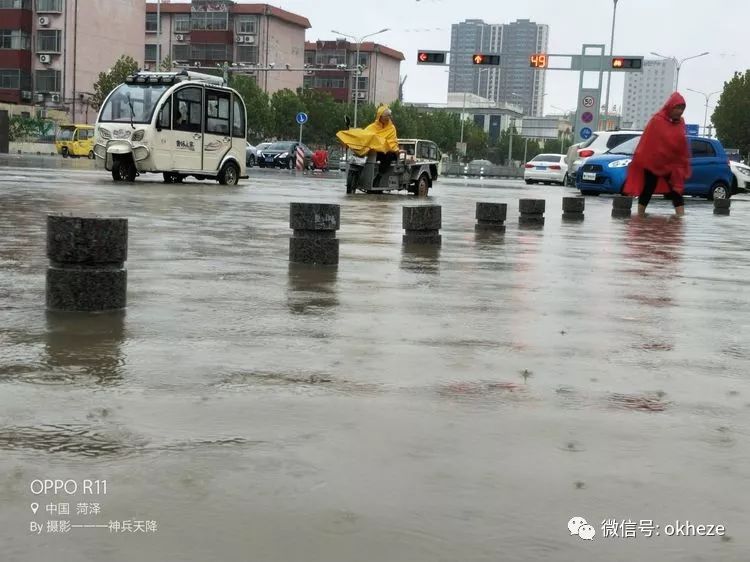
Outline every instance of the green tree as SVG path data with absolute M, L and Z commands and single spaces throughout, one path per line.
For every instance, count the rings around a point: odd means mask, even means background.
M 295 120 L 295 116 L 300 112 L 305 110 L 302 100 L 299 97 L 294 91 L 288 89 L 284 89 L 276 92 L 272 95 L 270 103 L 272 112 L 272 134 L 280 139 L 294 139 L 298 138 L 299 132 L 299 127 Z
M 716 128 L 717 136 L 725 147 L 738 148 L 741 154 L 748 154 L 750 150 L 750 70 L 746 70 L 744 74 L 736 72 L 731 80 L 725 83 L 724 88 L 711 118 Z
M 259 87 L 254 79 L 250 77 L 241 75 L 235 75 L 230 77 L 230 86 L 236 90 L 242 97 L 245 103 L 247 110 L 247 133 L 248 139 L 255 143 L 260 142 L 266 138 L 272 131 L 272 116 L 269 96 Z
M 138 71 L 139 66 L 136 60 L 129 56 L 122 55 L 109 70 L 99 73 L 98 78 L 94 85 L 94 94 L 91 99 L 92 106 L 96 109 L 100 107 L 109 93 L 118 86 L 123 83 L 128 76 Z
M 309 145 L 323 145 L 327 148 L 336 142 L 336 132 L 346 127 L 344 118 L 345 106 L 336 102 L 328 92 L 308 88 L 298 91 L 298 95 L 309 118 L 303 129 L 303 141 Z
M 173 71 L 173 61 L 171 57 L 172 56 L 167 55 L 162 61 L 159 66 L 159 70 L 163 72 L 166 72 Z

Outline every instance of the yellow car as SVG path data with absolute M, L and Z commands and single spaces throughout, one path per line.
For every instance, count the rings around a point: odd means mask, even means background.
M 89 125 L 62 125 L 59 129 L 55 142 L 56 150 L 63 158 L 72 157 L 87 157 L 94 160 L 94 127 Z

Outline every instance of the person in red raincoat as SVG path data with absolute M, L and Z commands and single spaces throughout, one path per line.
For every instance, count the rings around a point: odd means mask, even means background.
M 683 196 L 685 180 L 690 176 L 690 154 L 685 125 L 682 115 L 686 106 L 685 100 L 681 94 L 674 92 L 659 112 L 650 119 L 638 144 L 628 171 L 623 193 L 627 195 L 638 197 L 638 214 L 644 217 L 646 208 L 653 194 L 667 194 L 671 196 L 676 215 L 680 216 L 684 214 L 684 200 Z
M 328 169 L 328 152 L 323 149 L 319 148 L 312 154 L 312 161 L 315 169 L 324 170 L 324 171 Z

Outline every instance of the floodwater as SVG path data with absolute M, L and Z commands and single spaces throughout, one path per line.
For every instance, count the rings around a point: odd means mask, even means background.
M 689 199 L 685 220 L 670 220 L 668 201 L 654 200 L 647 219 L 612 220 L 610 198 L 588 198 L 584 222 L 561 222 L 561 197 L 575 191 L 511 181 L 443 180 L 425 202 L 405 195 L 346 196 L 340 175 L 322 178 L 253 170 L 240 187 L 228 188 L 212 183 L 162 184 L 153 176 L 118 185 L 83 161 L 59 167 L 59 160 L 5 158 L 0 168 L 0 559 L 7 562 L 322 561 L 328 562 L 607 561 L 734 561 L 750 559 L 750 380 L 750 266 L 750 199 L 737 197 L 729 217 L 714 216 L 709 202 Z M 49 212 L 123 216 L 130 220 L 128 310 L 124 313 L 93 315 L 47 314 L 44 309 L 45 217 Z M 340 265 L 332 270 L 288 264 L 288 208 L 291 201 L 341 203 Z M 402 248 L 401 207 L 425 203 L 442 205 L 443 243 L 439 250 Z M 504 236 L 474 234 L 476 201 L 508 202 L 508 228 Z M 156 533 L 113 533 L 107 528 L 74 528 L 68 533 L 47 533 L 48 520 L 108 526 L 110 522 L 156 521 Z M 517 199 L 528 196 L 547 199 L 547 219 L 543 230 L 518 229 Z M 666 536 L 665 526 L 674 522 L 726 526 L 724 537 Z M 33 495 L 34 479 L 74 479 L 79 485 L 75 495 Z M 636 538 L 603 537 L 604 520 L 638 524 Z M 570 533 L 567 523 L 574 515 L 588 520 L 597 534 L 590 542 Z M 107 494 L 83 494 L 83 479 L 107 481 Z M 99 503 L 100 514 L 77 515 L 77 503 Z M 49 504 L 70 503 L 71 515 L 46 512 Z M 645 537 L 643 519 L 661 527 L 660 536 Z M 43 525 L 41 534 L 30 533 L 31 521 Z

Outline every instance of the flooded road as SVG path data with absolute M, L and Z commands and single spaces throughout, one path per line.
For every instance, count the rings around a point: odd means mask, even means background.
M 587 198 L 583 223 L 561 222 L 561 197 L 575 190 L 503 181 L 448 179 L 438 182 L 425 202 L 404 195 L 346 196 L 340 175 L 319 178 L 256 170 L 236 189 L 207 182 L 165 185 L 155 176 L 117 185 L 85 161 L 54 170 L 47 160 L 0 159 L 0 559 L 11 562 L 254 561 L 398 562 L 473 561 L 734 561 L 750 559 L 750 468 L 750 300 L 750 199 L 738 196 L 729 217 L 714 217 L 710 202 L 688 199 L 684 221 L 671 220 L 669 201 L 655 200 L 646 219 L 612 220 L 610 197 Z M 46 214 L 95 214 L 129 218 L 128 311 L 98 315 L 46 314 L 44 307 Z M 292 200 L 341 204 L 340 265 L 332 270 L 288 264 L 289 205 Z M 437 251 L 402 248 L 401 206 L 426 202 L 442 205 L 443 243 Z M 107 494 L 33 495 L 34 479 L 107 480 Z M 474 234 L 476 201 L 509 203 L 505 235 Z M 676 521 L 726 526 L 725 537 L 643 536 L 646 519 L 663 529 Z M 109 528 L 74 528 L 68 533 L 47 532 L 47 520 L 109 526 L 111 522 L 156 521 L 156 533 L 111 532 Z M 518 198 L 539 197 L 548 201 L 543 230 L 518 229 Z M 638 523 L 637 538 L 604 537 L 604 520 Z M 593 541 L 570 534 L 567 523 L 574 515 L 586 519 L 597 531 Z M 49 503 L 71 504 L 71 515 L 46 511 Z M 75 513 L 77 505 L 100 503 L 97 515 Z M 30 531 L 31 521 L 44 525 L 39 535 Z

